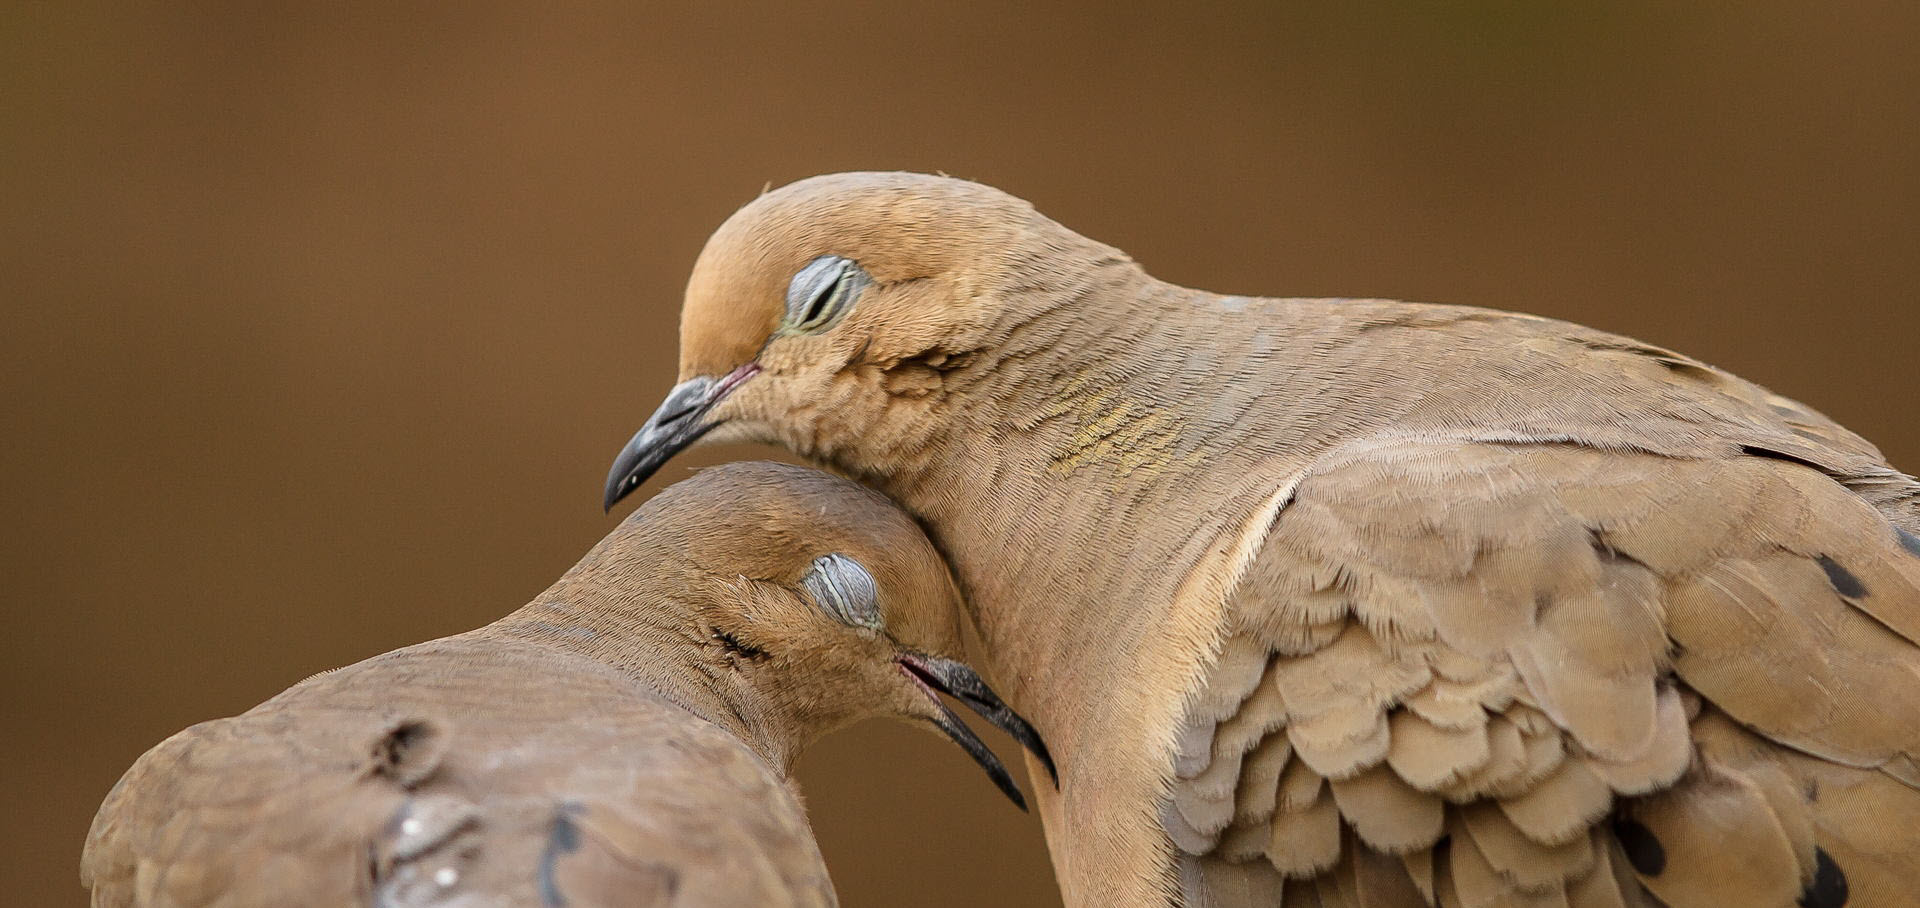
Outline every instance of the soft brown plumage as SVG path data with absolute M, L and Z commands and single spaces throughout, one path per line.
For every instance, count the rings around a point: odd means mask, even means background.
M 681 404 L 658 412 L 615 464 L 610 501 L 698 436 L 772 441 L 868 480 L 915 512 L 955 564 L 995 669 L 1060 754 L 1062 789 L 1040 803 L 1064 890 L 1074 905 L 1206 904 L 1378 904 L 1639 906 L 1905 904 L 1920 869 L 1920 484 L 1886 464 L 1875 447 L 1807 407 L 1674 352 L 1564 322 L 1482 309 L 1385 301 L 1225 297 L 1155 281 L 1119 251 L 1075 234 L 1000 191 L 959 180 L 904 174 L 845 174 L 806 180 L 753 201 L 716 232 L 693 271 L 682 321 Z
M 958 651 L 960 607 L 944 562 L 909 518 L 873 492 L 811 470 L 772 464 L 736 464 L 699 474 L 652 499 L 534 602 L 486 628 L 405 648 L 310 678 L 241 716 L 202 723 L 173 736 L 140 758 L 104 800 L 87 841 L 82 873 L 97 906 L 569 905 L 829 905 L 835 897 L 787 772 L 809 740 L 865 716 L 887 714 L 932 724 L 975 746 L 930 688 L 949 685 L 958 699 L 991 714 L 996 701 L 963 667 L 927 653 Z M 1009 713 L 989 717 L 1019 735 L 1031 731 Z

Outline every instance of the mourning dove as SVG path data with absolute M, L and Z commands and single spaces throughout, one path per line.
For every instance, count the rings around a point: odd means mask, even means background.
M 936 690 L 951 695 L 1044 756 L 1040 740 L 966 666 L 935 654 L 959 648 L 957 593 L 943 561 L 910 519 L 872 491 L 802 467 L 740 463 L 699 474 L 652 499 L 530 605 L 479 630 L 409 647 L 310 678 L 240 716 L 206 722 L 176 734 L 141 757 L 107 796 L 89 834 L 81 872 L 97 906 L 397 906 L 831 905 L 836 899 L 787 774 L 798 752 L 817 736 L 866 716 L 888 714 L 931 725 L 959 742 L 1017 803 L 1021 794 L 997 759 L 940 700 Z
M 1475 308 L 1370 300 L 1252 298 L 1195 291 L 1153 279 L 1120 251 L 1073 233 L 1008 194 L 963 180 L 906 174 L 845 174 L 809 179 L 754 200 L 718 229 L 695 264 L 682 312 L 680 382 L 617 459 L 607 485 L 609 505 L 697 438 L 774 442 L 875 485 L 916 514 L 954 564 L 993 669 L 1060 758 L 1061 790 L 1039 795 L 1056 868 L 1070 905 L 1342 905 L 1811 906 L 1912 904 L 1920 856 L 1920 483 L 1890 467 L 1872 445 L 1809 408 L 1675 352 L 1560 321 Z

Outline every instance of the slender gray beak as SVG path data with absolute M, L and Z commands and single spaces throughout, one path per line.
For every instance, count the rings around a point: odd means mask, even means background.
M 705 420 L 708 412 L 740 384 L 759 372 L 759 365 L 751 363 L 735 369 L 723 377 L 699 376 L 676 385 L 654 413 L 630 440 L 616 458 L 606 480 L 603 505 L 608 510 L 640 485 L 673 456 L 691 445 L 719 423 Z
M 1028 808 L 1022 793 L 1000 760 L 936 695 L 936 691 L 953 697 L 1011 736 L 1040 760 L 1058 787 L 1057 772 L 1045 744 L 1030 724 L 1000 700 L 972 669 L 962 663 L 912 652 L 903 652 L 896 660 L 907 674 L 922 685 L 938 709 L 934 723 L 981 765 L 999 789 L 1024 811 Z

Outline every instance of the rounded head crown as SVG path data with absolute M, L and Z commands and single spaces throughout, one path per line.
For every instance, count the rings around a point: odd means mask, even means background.
M 756 357 L 761 347 L 782 328 L 785 295 L 793 278 L 818 257 L 835 255 L 854 262 L 881 288 L 936 280 L 963 294 L 1010 264 L 1025 236 L 1047 222 L 1024 200 L 983 184 L 948 177 L 898 172 L 855 172 L 812 177 L 767 193 L 740 209 L 714 233 L 696 263 L 688 285 L 681 329 L 681 375 L 721 374 Z
M 735 462 L 707 469 L 667 488 L 634 511 L 606 541 L 621 561 L 675 565 L 664 573 L 692 572 L 730 582 L 756 582 L 802 594 L 822 611 L 803 617 L 859 624 L 928 651 L 956 654 L 960 647 L 961 600 L 946 563 L 916 522 L 884 496 L 850 481 L 804 467 L 768 462 Z

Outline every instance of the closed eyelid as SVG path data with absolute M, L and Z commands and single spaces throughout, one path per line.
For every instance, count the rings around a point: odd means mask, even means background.
M 817 558 L 802 580 L 802 585 L 821 608 L 845 624 L 879 630 L 884 624 L 879 610 L 877 581 L 859 562 L 847 556 L 835 553 Z
M 810 332 L 823 330 L 834 324 L 852 305 L 860 294 L 873 280 L 856 262 L 838 255 L 824 255 L 814 259 L 794 275 L 788 286 L 783 327 L 789 331 Z

